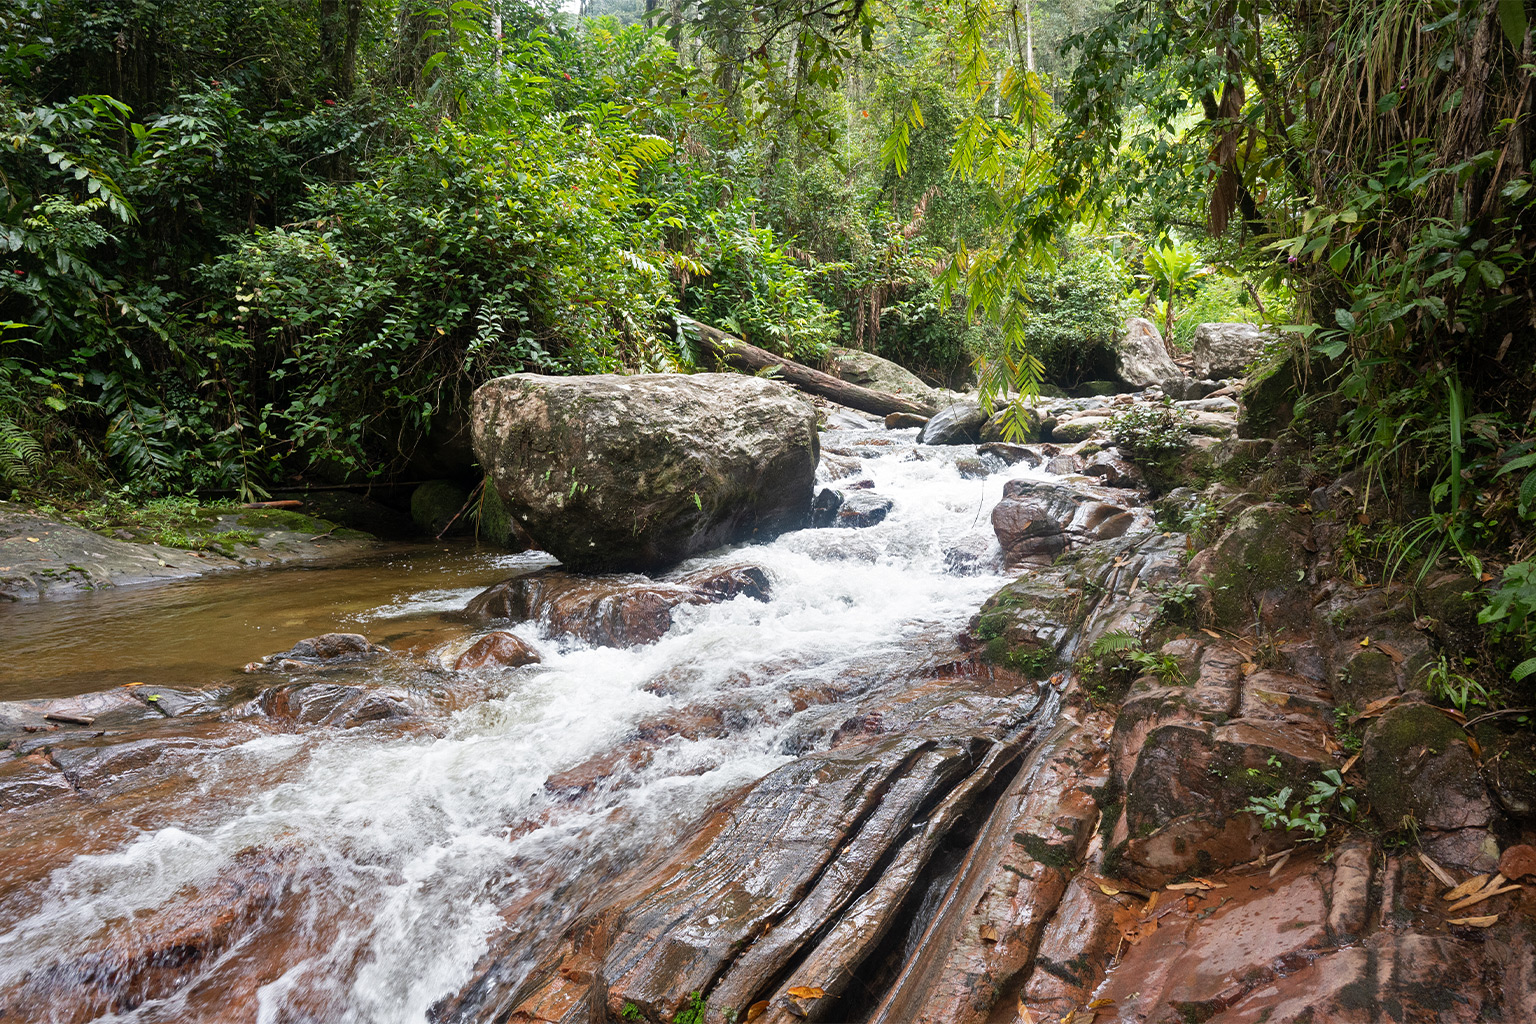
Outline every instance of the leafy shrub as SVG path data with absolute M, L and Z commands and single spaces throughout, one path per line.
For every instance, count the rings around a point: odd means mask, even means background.
M 1023 319 L 1024 338 L 1028 351 L 1043 363 L 1046 380 L 1069 386 L 1086 380 L 1112 377 L 1114 368 L 1114 345 L 1131 307 L 1127 297 L 1131 280 L 1124 264 L 1107 240 L 1077 234 L 1068 242 L 1054 270 L 1033 272 L 1026 277 Z M 979 353 L 992 361 L 1000 357 L 1001 339 L 995 339 Z
M 1187 415 L 1166 406 L 1135 405 L 1127 411 L 1113 415 L 1108 428 L 1108 434 L 1112 444 L 1134 461 L 1150 464 L 1160 464 L 1176 459 L 1189 449 L 1191 442 Z

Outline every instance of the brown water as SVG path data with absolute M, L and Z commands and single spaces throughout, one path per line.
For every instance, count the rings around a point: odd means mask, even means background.
M 460 608 L 479 590 L 529 566 L 547 564 L 547 557 L 484 550 L 463 544 L 396 545 L 343 561 L 228 572 L 176 583 L 104 590 L 52 601 L 0 604 L 0 701 L 74 695 L 138 681 L 164 685 L 216 686 L 237 677 L 245 663 L 288 648 L 299 639 L 330 631 L 360 632 L 387 645 L 413 646 L 442 628 L 441 612 Z

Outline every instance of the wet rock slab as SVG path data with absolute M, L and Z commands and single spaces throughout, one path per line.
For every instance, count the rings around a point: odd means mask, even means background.
M 580 576 L 548 569 L 520 576 L 490 587 L 470 601 L 461 617 L 474 623 L 535 621 L 548 636 L 575 638 L 595 645 L 622 647 L 655 643 L 672 627 L 674 611 L 682 607 L 718 603 L 738 597 L 767 600 L 771 588 L 766 573 L 756 566 L 737 565 L 693 571 L 656 579 L 626 575 Z

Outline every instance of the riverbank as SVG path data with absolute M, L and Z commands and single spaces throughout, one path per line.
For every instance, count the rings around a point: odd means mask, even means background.
M 245 509 L 229 505 L 192 509 L 160 533 L 173 535 L 175 543 L 144 539 L 143 531 L 109 526 L 110 532 L 96 532 L 59 517 L 41 514 L 32 507 L 0 501 L 0 602 L 51 599 L 87 591 L 183 579 L 238 568 L 343 557 L 366 551 L 376 542 L 372 535 L 287 509 Z

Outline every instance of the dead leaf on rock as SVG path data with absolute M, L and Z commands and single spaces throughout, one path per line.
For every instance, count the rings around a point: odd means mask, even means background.
M 1113 1008 L 1116 1004 L 1116 1000 L 1109 998 L 1101 998 L 1093 1001 L 1088 1004 L 1088 1008 L 1095 1010 L 1102 1008 Z
M 1103 894 L 1113 897 L 1120 894 L 1121 890 L 1109 886 L 1102 883 L 1098 883 L 1098 887 Z
M 1423 865 L 1443 884 L 1447 886 L 1453 886 L 1457 884 L 1454 877 L 1445 869 L 1423 852 L 1421 850 L 1417 856 Z
M 1016 1024 L 1037 1024 L 1037 1019 L 1029 1009 L 1021 997 L 1018 1002 L 1018 1011 Z
M 1395 663 L 1402 663 L 1405 659 L 1403 652 L 1389 643 L 1379 640 L 1376 644 L 1377 648 L 1387 654 Z
M 1361 753 L 1357 752 L 1348 759 L 1340 769 L 1341 776 L 1348 773 L 1355 765 L 1358 761 Z
M 746 1021 L 751 1022 L 762 1016 L 766 1012 L 770 1005 L 767 1000 L 761 1000 L 749 1006 L 746 1013 Z
M 981 941 L 994 943 L 999 940 L 999 934 L 997 928 L 991 924 L 981 925 L 979 937 Z
M 1486 874 L 1481 874 L 1468 879 L 1444 894 L 1443 899 L 1447 901 L 1456 901 L 1484 887 L 1490 876 Z
M 1144 917 L 1152 914 L 1156 908 L 1160 894 L 1159 892 L 1152 892 L 1142 912 Z
M 1484 916 L 1453 919 L 1446 923 L 1453 925 L 1460 925 L 1481 928 L 1486 928 L 1497 922 L 1499 914 Z
M 787 992 L 787 995 L 799 999 L 819 999 L 825 996 L 824 990 L 818 987 L 802 986 L 790 988 Z
M 1288 861 L 1290 855 L 1290 851 L 1286 851 L 1283 855 L 1280 856 L 1270 870 L 1268 877 L 1272 879 L 1282 870 Z

